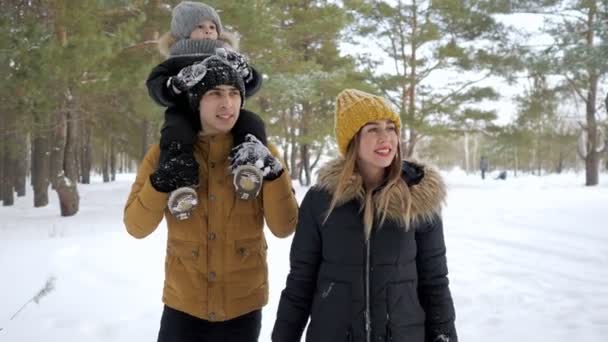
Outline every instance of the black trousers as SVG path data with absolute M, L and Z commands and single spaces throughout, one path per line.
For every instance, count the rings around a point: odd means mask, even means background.
M 261 310 L 254 311 L 227 321 L 219 322 L 212 322 L 201 319 L 171 308 L 165 305 L 161 320 L 158 342 L 257 342 L 258 340 L 261 328 Z

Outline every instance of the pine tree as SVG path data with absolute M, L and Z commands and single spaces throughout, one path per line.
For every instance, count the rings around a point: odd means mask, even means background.
M 450 131 L 470 132 L 471 127 L 487 126 L 495 117 L 495 113 L 478 105 L 481 101 L 498 99 L 498 91 L 482 83 L 492 77 L 506 77 L 519 63 L 515 50 L 507 38 L 504 27 L 491 16 L 499 10 L 492 1 L 415 0 L 409 1 L 385 1 L 351 0 L 345 2 L 358 20 L 357 33 L 379 42 L 378 46 L 388 57 L 393 68 L 392 72 L 384 74 L 376 72 L 380 62 L 372 56 L 362 56 L 362 60 L 378 76 L 372 81 L 398 109 L 404 123 L 405 135 L 403 146 L 404 154 L 410 157 L 414 152 L 416 145 L 424 136 L 441 134 Z

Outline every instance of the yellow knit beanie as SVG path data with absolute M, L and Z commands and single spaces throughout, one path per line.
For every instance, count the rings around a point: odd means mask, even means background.
M 371 121 L 388 119 L 392 121 L 396 124 L 398 133 L 400 132 L 401 122 L 399 115 L 392 110 L 385 100 L 381 97 L 357 90 L 353 89 L 344 89 L 337 97 L 336 102 L 335 125 L 335 133 L 338 146 L 342 155 L 345 156 L 350 142 L 360 129 L 367 123 Z

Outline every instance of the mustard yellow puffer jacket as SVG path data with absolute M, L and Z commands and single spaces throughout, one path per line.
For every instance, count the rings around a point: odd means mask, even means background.
M 151 147 L 141 164 L 125 208 L 124 221 L 127 231 L 136 238 L 144 238 L 155 230 L 163 218 L 167 220 L 168 234 L 165 267 L 165 280 L 163 294 L 163 302 L 170 307 L 209 321 L 222 321 L 231 319 L 263 307 L 268 302 L 268 269 L 266 259 L 267 246 L 263 231 L 264 220 L 272 233 L 278 237 L 288 237 L 295 229 L 298 213 L 298 208 L 288 172 L 284 172 L 278 179 L 264 182 L 259 196 L 252 200 L 240 200 L 235 194 L 232 178 L 228 171 L 228 156 L 233 143 L 231 134 L 201 137 L 195 146 L 195 157 L 199 164 L 200 184 L 197 190 L 199 203 L 191 217 L 180 222 L 167 209 L 168 194 L 155 191 L 148 177 L 157 168 L 160 152 L 159 145 Z M 275 146 L 268 146 L 274 156 L 279 156 Z

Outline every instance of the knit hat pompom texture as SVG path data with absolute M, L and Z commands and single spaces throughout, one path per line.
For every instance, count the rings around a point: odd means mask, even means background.
M 389 120 L 395 123 L 399 133 L 401 126 L 401 121 L 399 115 L 393 111 L 385 100 L 381 97 L 358 90 L 354 89 L 344 89 L 337 97 L 336 102 L 335 125 L 335 134 L 340 153 L 345 156 L 350 142 L 360 129 L 369 122 L 379 120 Z
M 222 26 L 220 18 L 215 9 L 210 6 L 203 3 L 190 1 L 182 1 L 172 10 L 171 33 L 176 39 L 187 39 L 197 26 L 200 23 L 205 20 L 209 20 L 215 24 L 219 36 L 222 31 Z
M 212 55 L 204 60 L 203 63 L 207 69 L 205 75 L 200 82 L 195 85 L 188 91 L 188 95 L 191 109 L 194 113 L 198 114 L 200 101 L 204 94 L 208 91 L 219 86 L 224 85 L 233 86 L 238 89 L 241 97 L 241 107 L 243 106 L 245 97 L 245 87 L 243 79 L 235 68 L 225 59 L 217 55 Z

